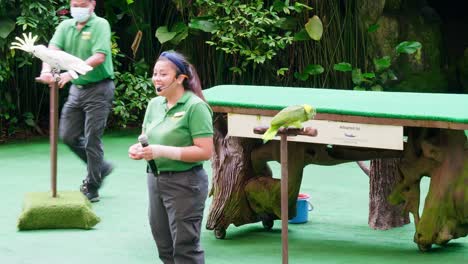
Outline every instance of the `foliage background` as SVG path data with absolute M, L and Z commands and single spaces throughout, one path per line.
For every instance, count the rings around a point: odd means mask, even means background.
M 113 33 L 113 53 L 116 72 L 116 94 L 113 113 L 109 121 L 110 127 L 138 126 L 148 99 L 155 95 L 149 79 L 155 59 L 161 51 L 171 49 L 180 51 L 187 55 L 198 71 L 204 88 L 226 83 L 286 86 L 352 88 L 351 79 L 344 73 L 333 70 L 333 64 L 344 61 L 366 70 L 367 31 L 360 28 L 358 1 L 249 1 L 229 0 L 220 5 L 215 1 L 206 0 L 186 1 L 117 0 L 113 1 L 97 1 L 96 13 L 109 20 Z M 53 34 L 55 26 L 63 19 L 68 18 L 68 0 L 0 0 L 0 136 L 2 140 L 22 134 L 47 134 L 48 119 L 48 88 L 33 81 L 40 71 L 40 61 L 23 52 L 14 52 L 9 49 L 10 43 L 24 32 L 31 32 L 39 37 L 38 43 L 46 44 Z M 226 27 L 239 17 L 252 18 L 256 13 L 272 11 L 283 22 L 281 26 L 258 23 L 254 26 L 244 26 L 245 33 L 250 35 L 245 39 L 234 37 L 232 41 L 225 42 L 203 23 L 216 16 L 220 16 L 218 28 Z M 305 24 L 315 15 L 321 18 L 324 30 L 322 39 L 318 41 L 310 39 L 304 31 Z M 247 50 L 246 43 L 251 43 L 251 51 L 263 43 L 258 43 L 259 35 L 266 40 L 265 54 L 274 49 L 275 54 L 264 58 L 262 54 L 251 53 L 252 59 L 247 59 L 245 54 L 230 52 L 237 47 L 241 50 Z M 174 37 L 162 44 L 156 36 L 163 26 Z M 135 37 L 140 30 L 142 37 L 137 50 L 131 50 Z M 286 37 L 291 39 L 280 45 L 274 40 L 268 42 L 268 37 Z M 321 65 L 324 73 L 317 75 L 313 72 L 313 65 Z M 60 92 L 61 105 L 66 100 L 67 88 Z M 298 8 L 298 3 L 312 8 Z M 228 14 L 225 7 L 231 7 L 230 12 L 239 12 Z M 228 43 L 231 50 L 222 50 Z M 244 11 L 240 10 L 238 6 L 244 6 Z M 235 68 L 244 68 L 241 72 Z

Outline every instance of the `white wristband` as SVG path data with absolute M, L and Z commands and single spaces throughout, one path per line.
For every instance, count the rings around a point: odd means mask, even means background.
M 180 147 L 176 147 L 170 146 L 152 144 L 150 146 L 152 150 L 152 155 L 153 159 L 159 158 L 162 157 L 174 160 L 180 160 L 181 158 L 181 152 L 182 152 Z

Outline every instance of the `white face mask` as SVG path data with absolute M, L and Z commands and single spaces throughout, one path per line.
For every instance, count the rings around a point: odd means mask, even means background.
M 71 15 L 79 24 L 88 20 L 91 14 L 90 13 L 90 8 L 88 7 L 71 7 L 70 10 Z

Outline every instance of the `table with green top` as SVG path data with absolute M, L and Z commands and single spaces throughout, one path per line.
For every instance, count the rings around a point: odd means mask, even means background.
M 308 164 L 331 165 L 354 161 L 388 158 L 399 158 L 398 169 L 402 179 L 397 183 L 388 199 L 395 204 L 404 204 L 404 209 L 413 214 L 416 228 L 414 240 L 421 250 L 429 250 L 433 244 L 446 244 L 449 240 L 468 235 L 468 149 L 468 145 L 464 130 L 468 130 L 468 94 L 435 94 L 361 91 L 269 86 L 221 85 L 204 90 L 204 94 L 214 113 L 215 141 L 215 153 L 212 160 L 213 176 L 211 192 L 213 198 L 207 224 L 207 229 L 214 230 L 217 238 L 223 238 L 229 224 L 240 225 L 262 221 L 265 228 L 272 228 L 273 220 L 281 218 L 281 189 L 280 180 L 273 178 L 267 162 L 273 160 L 281 162 L 280 144 L 277 139 L 264 144 L 253 131 L 254 127 L 267 125 L 274 115 L 287 106 L 309 104 L 317 110 L 314 119 L 307 122 L 303 126 L 317 128 L 317 137 L 300 136 L 287 138 L 287 185 L 289 216 L 295 216 L 296 199 L 301 185 L 303 168 Z M 420 179 L 424 176 L 430 177 L 431 181 L 423 211 L 419 214 Z

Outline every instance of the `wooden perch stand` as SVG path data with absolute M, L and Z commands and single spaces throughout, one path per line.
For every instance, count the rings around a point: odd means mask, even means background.
M 49 129 L 50 151 L 50 171 L 51 189 L 52 197 L 57 198 L 57 154 L 58 132 L 58 96 L 58 83 L 60 80 L 60 70 L 56 69 L 52 69 L 51 72 L 53 75 L 55 81 L 49 85 L 50 90 L 49 115 Z
M 313 136 L 311 137 L 317 136 L 317 130 L 313 128 L 308 127 L 306 128 L 280 128 L 277 133 L 280 137 L 281 174 L 281 218 L 282 226 L 281 230 L 282 244 L 282 264 L 288 264 L 288 224 L 289 216 L 288 211 L 289 209 L 288 202 L 288 146 L 287 137 L 300 135 Z M 263 134 L 267 131 L 268 127 L 261 126 L 263 127 L 254 127 L 254 134 Z
M 283 127 L 278 130 L 277 134 L 279 135 L 283 135 L 284 134 L 288 136 L 293 136 L 302 135 L 314 137 L 317 136 L 318 133 L 316 129 L 310 127 L 300 128 L 294 128 L 290 127 L 286 128 Z M 263 126 L 258 126 L 260 127 L 255 127 L 253 131 L 254 131 L 255 134 L 264 134 L 268 128 L 269 127 Z

